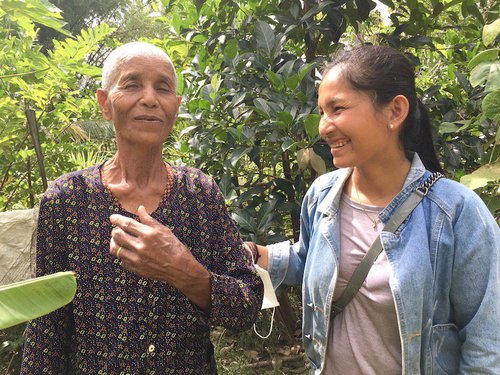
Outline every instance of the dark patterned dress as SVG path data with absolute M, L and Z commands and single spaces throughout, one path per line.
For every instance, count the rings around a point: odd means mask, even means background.
M 261 306 L 263 293 L 262 282 L 253 267 L 249 254 L 244 248 L 237 230 L 226 209 L 224 200 L 215 182 L 197 169 L 171 166 L 171 189 L 151 216 L 171 229 L 178 238 L 211 273 L 211 310 L 209 316 L 191 302 L 178 290 L 163 282 L 143 278 L 122 268 L 118 259 L 108 252 L 112 226 L 108 217 L 114 213 L 136 218 L 133 214 L 122 209 L 118 201 L 103 184 L 100 175 L 101 164 L 85 170 L 64 175 L 53 183 L 42 199 L 39 217 L 37 247 L 37 276 L 67 270 L 74 270 L 77 275 L 78 290 L 72 303 L 52 313 L 31 322 L 27 329 L 21 374 L 217 374 L 209 326 L 216 325 L 242 331 L 252 325 Z

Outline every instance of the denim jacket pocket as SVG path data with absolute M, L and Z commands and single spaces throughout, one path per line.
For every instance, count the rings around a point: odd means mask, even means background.
M 455 324 L 448 323 L 450 324 L 440 324 L 432 327 L 431 345 L 432 349 L 432 374 L 458 374 L 460 359 L 461 341 L 458 335 L 458 329 Z

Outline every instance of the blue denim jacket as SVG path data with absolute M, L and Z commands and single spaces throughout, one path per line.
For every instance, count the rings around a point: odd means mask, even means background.
M 395 233 L 381 232 L 381 240 L 391 268 L 390 285 L 397 313 L 402 351 L 402 374 L 500 374 L 500 299 L 499 258 L 500 231 L 496 222 L 482 201 L 475 193 L 456 182 L 446 179 L 439 179 L 425 198 Z M 339 203 L 344 183 L 351 173 L 351 169 L 341 169 L 322 176 L 315 181 L 307 193 L 302 204 L 300 241 L 293 246 L 286 242 L 269 246 L 269 271 L 275 288 L 280 284 L 302 284 L 303 304 L 303 337 L 305 350 L 310 360 L 314 374 L 320 374 L 323 367 L 330 321 L 332 298 L 338 273 L 339 245 Z M 429 175 L 416 153 L 402 190 L 379 215 L 385 224 L 400 204 Z

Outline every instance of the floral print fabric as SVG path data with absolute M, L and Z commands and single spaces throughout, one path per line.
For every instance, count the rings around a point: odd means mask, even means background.
M 112 226 L 108 217 L 114 213 L 135 217 L 123 208 L 101 181 L 99 165 L 85 170 L 64 175 L 53 183 L 42 199 L 40 210 L 37 239 L 37 276 L 67 270 L 75 270 L 79 287 L 72 303 L 48 315 L 34 320 L 28 325 L 21 374 L 217 374 L 210 336 L 210 325 L 218 325 L 237 330 L 247 329 L 253 323 L 261 306 L 263 291 L 262 283 L 252 264 L 251 258 L 245 250 L 237 230 L 226 209 L 224 200 L 215 182 L 197 169 L 171 166 L 172 185 L 169 192 L 151 216 L 171 229 L 193 254 L 211 273 L 211 310 L 208 316 L 176 289 L 163 282 L 142 278 L 122 268 L 118 259 L 108 253 Z

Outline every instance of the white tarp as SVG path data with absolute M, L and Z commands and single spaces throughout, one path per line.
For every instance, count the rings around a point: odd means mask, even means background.
M 2 285 L 24 280 L 34 276 L 36 239 L 36 226 L 38 215 L 38 209 L 29 209 L 25 210 L 0 212 L 0 285 Z

